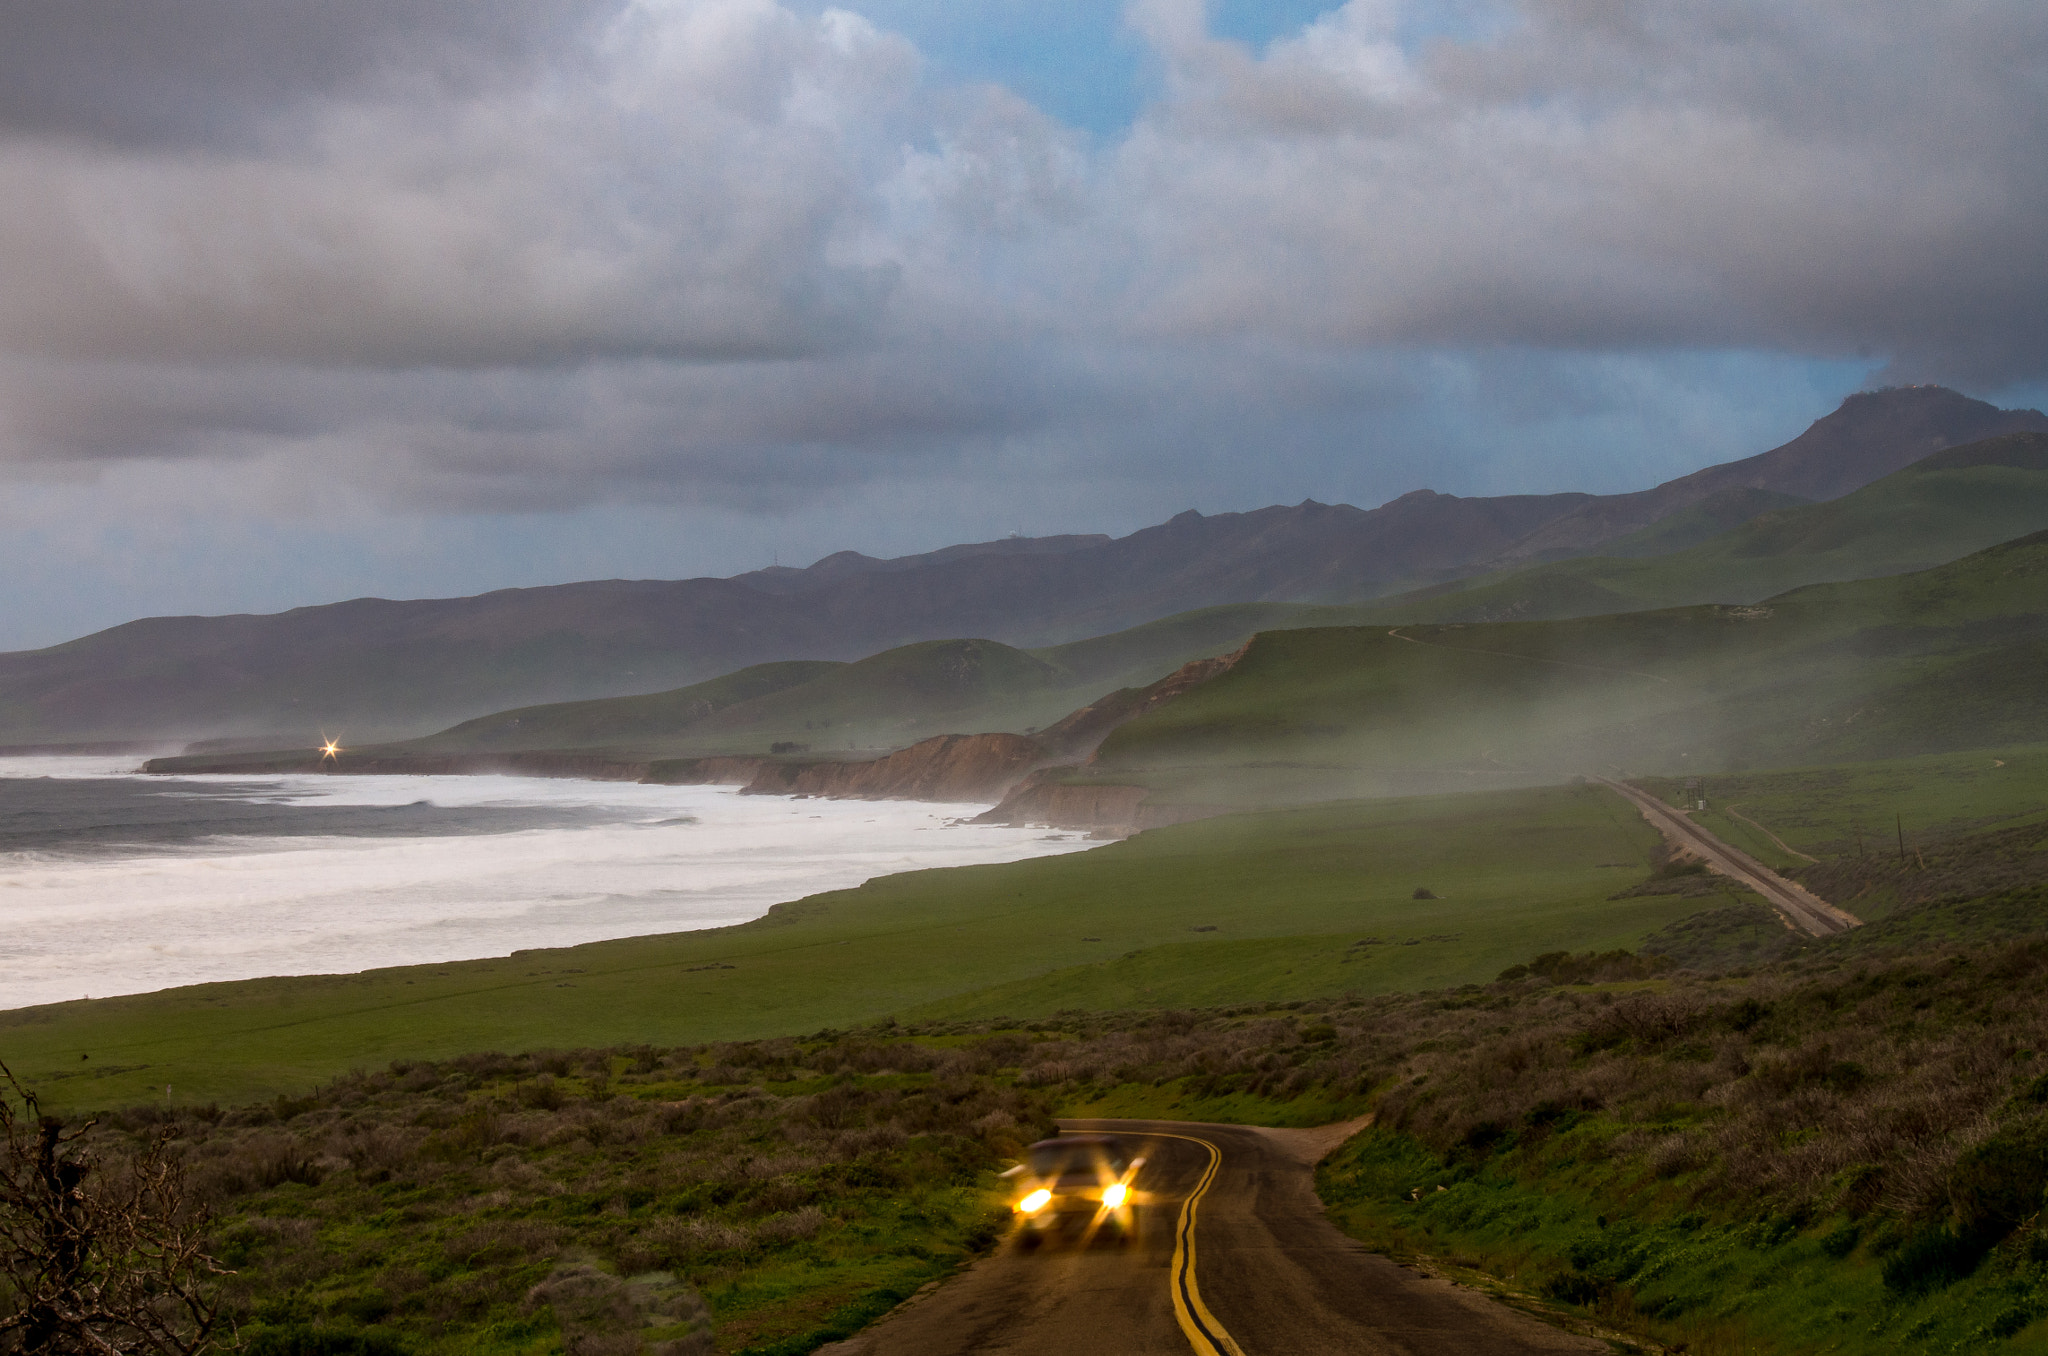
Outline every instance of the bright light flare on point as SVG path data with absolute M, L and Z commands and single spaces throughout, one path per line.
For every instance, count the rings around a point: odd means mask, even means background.
M 1126 1185 L 1120 1182 L 1111 1185 L 1105 1189 L 1102 1198 L 1103 1207 L 1114 1210 L 1121 1207 L 1127 1198 L 1128 1190 Z
M 1044 1189 L 1038 1189 L 1023 1197 L 1017 1207 L 1020 1212 L 1027 1214 L 1035 1214 L 1051 1202 L 1051 1192 Z
M 321 749 L 323 759 L 328 760 L 336 759 L 341 750 L 337 740 L 329 739 L 322 744 Z

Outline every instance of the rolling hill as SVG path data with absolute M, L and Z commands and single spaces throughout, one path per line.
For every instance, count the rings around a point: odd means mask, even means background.
M 0 742 L 273 737 L 299 744 L 326 730 L 360 741 L 414 736 L 509 707 L 676 689 L 766 662 L 853 659 L 915 642 L 974 636 L 1018 647 L 1060 645 L 1208 606 L 1283 602 L 1353 602 L 1502 565 L 1584 553 L 1698 507 L 1702 514 L 1673 529 L 1679 541 L 1790 496 L 1813 499 L 1847 492 L 1939 448 L 2018 429 L 2048 429 L 2038 411 L 2005 411 L 1937 387 L 1856 395 L 1786 446 L 1632 495 L 1563 494 L 1469 499 L 1419 490 L 1371 510 L 1315 503 L 1206 517 L 1192 512 L 1120 539 L 1074 536 L 978 543 L 885 562 L 843 552 L 809 567 L 686 581 L 598 581 L 439 600 L 362 599 L 265 616 L 150 618 L 43 650 L 0 655 Z
M 1558 619 L 1701 602 L 1748 603 L 1804 584 L 1858 579 L 1929 568 L 1999 542 L 2048 528 L 2048 433 L 2014 433 L 1945 450 L 1830 502 L 1777 507 L 1745 518 L 1739 525 L 1676 549 L 1660 551 L 1714 523 L 1712 503 L 1703 504 L 1613 544 L 1602 554 L 1450 583 L 1383 600 L 1372 615 L 1397 623 Z
M 1108 785 L 1149 788 L 1152 805 L 1257 805 L 1471 787 L 1533 785 L 1588 772 L 1683 773 L 1900 756 L 2048 740 L 2048 688 L 2037 680 L 2048 660 L 2048 532 L 2040 532 L 1919 573 L 1805 587 L 1747 606 L 1707 605 L 1555 621 L 1319 628 L 1262 633 L 1229 671 L 1113 731 L 1088 766 L 1040 775 L 1077 790 Z
M 768 754 L 867 757 L 941 734 L 969 731 L 1036 732 L 1103 696 L 1106 689 L 1139 691 L 1194 660 L 1237 649 L 1261 629 L 1356 619 L 1352 609 L 1281 605 L 1211 608 L 1070 645 L 1027 651 L 980 639 L 917 642 L 854 662 L 794 661 L 757 665 L 699 684 L 655 694 L 524 707 L 481 717 L 419 739 L 349 745 L 349 759 L 399 760 L 538 751 L 580 753 L 625 760 Z M 158 760 L 160 768 L 235 770 L 310 765 L 311 745 L 289 749 L 196 749 L 190 758 Z
M 2038 533 L 1914 575 L 1809 586 L 1748 606 L 1696 606 L 1535 623 L 1321 627 L 1261 633 L 1227 672 L 1112 730 L 1090 763 L 1035 773 L 996 816 L 1084 821 L 1106 804 L 1129 821 L 1168 821 L 1206 808 L 1282 805 L 1348 797 L 1539 785 L 1586 772 L 1706 772 L 1929 754 L 2048 741 L 2048 688 L 2037 680 L 2048 661 L 2048 533 Z

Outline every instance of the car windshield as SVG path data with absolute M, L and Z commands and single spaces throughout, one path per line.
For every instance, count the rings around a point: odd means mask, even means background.
M 1124 1156 L 1111 1145 L 1096 1143 L 1055 1143 L 1035 1144 L 1030 1151 L 1029 1159 L 1031 1172 L 1037 1176 L 1053 1176 L 1084 1172 L 1099 1174 L 1105 1167 L 1112 1176 L 1121 1176 L 1126 1166 Z

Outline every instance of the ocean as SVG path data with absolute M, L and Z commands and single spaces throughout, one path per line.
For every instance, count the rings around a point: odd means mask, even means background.
M 759 916 L 775 903 L 905 870 L 1016 860 L 1088 847 L 1082 834 L 962 823 L 985 806 L 741 796 L 732 787 L 660 786 L 504 776 L 375 777 L 300 775 L 163 778 L 136 774 L 134 759 L 0 757 L 0 1009 L 268 975 L 327 973 L 502 955 L 515 950 L 727 925 Z

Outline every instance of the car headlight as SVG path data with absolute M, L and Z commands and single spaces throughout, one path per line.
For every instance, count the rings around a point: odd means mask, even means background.
M 1102 1202 L 1105 1207 L 1111 1209 L 1117 1209 L 1123 1205 L 1128 1195 L 1128 1189 L 1124 1183 L 1115 1183 L 1106 1188 L 1102 1197 Z
M 1051 1193 L 1045 1189 L 1038 1189 L 1024 1196 L 1019 1202 L 1017 1208 L 1021 1213 L 1034 1214 L 1046 1207 L 1052 1199 Z

